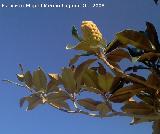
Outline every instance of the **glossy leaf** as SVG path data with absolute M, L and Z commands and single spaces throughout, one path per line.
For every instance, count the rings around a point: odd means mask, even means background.
M 145 53 L 139 57 L 141 58 L 137 59 L 140 61 L 151 60 L 158 60 L 156 59 L 160 57 L 160 53 L 148 52 L 149 53 Z
M 121 47 L 125 47 L 127 45 L 125 44 L 124 44 L 117 39 L 114 39 L 114 40 L 110 42 L 107 46 L 105 51 L 106 53 L 106 54 L 116 49 L 117 48 Z
M 146 33 L 149 39 L 152 43 L 156 49 L 157 50 L 159 51 L 160 50 L 160 46 L 157 33 L 155 28 L 153 24 L 149 22 L 146 22 L 146 26 L 147 26 L 145 33 Z
M 128 44 L 132 45 L 137 48 L 142 49 L 146 51 L 151 51 L 152 49 L 151 43 L 150 42 L 147 37 L 143 34 L 139 32 L 131 30 L 124 30 L 124 31 L 117 33 L 116 36 L 117 39 L 124 44 L 128 45 Z
M 137 74 L 131 73 L 129 75 L 134 77 L 143 81 L 147 81 L 146 80 L 143 76 Z M 127 78 L 126 79 L 127 81 Z
M 146 115 L 154 113 L 154 111 L 153 107 L 150 106 L 142 102 L 137 103 L 139 102 L 128 102 L 130 103 L 126 103 L 122 108 L 122 112 L 123 111 L 129 114 L 138 115 Z
M 154 105 L 154 98 L 150 95 L 144 94 L 140 93 L 142 94 L 137 94 L 136 96 L 143 101 L 143 102 L 152 106 Z
M 110 94 L 112 94 L 118 90 L 118 89 L 122 88 L 125 83 L 125 81 L 122 77 L 116 76 L 115 76 L 113 80 L 112 85 L 110 89 Z
M 120 62 L 121 60 L 126 58 L 127 59 L 131 61 L 131 57 L 128 52 L 123 49 L 119 49 L 121 48 L 117 49 L 116 49 L 111 52 L 107 55 L 107 59 L 109 59 L 111 61 L 116 62 Z
M 133 96 L 140 92 L 140 91 L 144 90 L 144 87 L 137 85 L 132 85 L 124 87 L 123 87 L 114 92 L 109 99 L 111 101 L 116 103 L 120 103 L 128 100 Z

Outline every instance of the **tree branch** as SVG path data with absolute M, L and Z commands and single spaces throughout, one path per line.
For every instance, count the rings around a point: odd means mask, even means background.
M 159 90 L 159 88 L 155 87 L 157 86 L 147 84 L 147 83 L 141 80 L 129 75 L 124 73 L 123 71 L 116 67 L 115 67 L 109 63 L 106 59 L 105 55 L 101 52 L 97 54 L 98 58 L 104 62 L 110 69 L 118 73 L 122 76 L 125 77 L 131 81 L 134 82 L 138 83 L 148 88 L 156 90 Z

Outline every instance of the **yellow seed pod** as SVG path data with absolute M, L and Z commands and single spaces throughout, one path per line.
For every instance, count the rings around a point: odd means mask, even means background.
M 102 39 L 102 34 L 101 33 L 96 25 L 97 24 L 95 24 L 91 21 L 82 21 L 81 28 L 83 35 L 83 37 L 84 41 L 85 41 L 91 45 L 97 46 L 95 45 L 97 45 L 101 42 L 103 38 Z

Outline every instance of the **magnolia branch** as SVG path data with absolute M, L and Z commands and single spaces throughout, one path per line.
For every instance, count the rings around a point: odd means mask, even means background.
M 134 82 L 138 83 L 148 88 L 156 90 L 158 90 L 160 89 L 156 87 L 156 86 L 148 84 L 145 82 L 141 80 L 129 75 L 125 73 L 121 70 L 119 68 L 115 67 L 109 63 L 106 59 L 105 55 L 104 54 L 100 52 L 100 53 L 97 54 L 98 58 L 104 62 L 110 69 L 118 73 L 122 76 L 125 77 L 131 81 Z
M 69 110 L 62 108 L 59 107 L 53 104 L 54 103 L 47 102 L 47 99 L 46 102 L 43 103 L 46 103 L 55 108 L 63 112 L 70 113 L 82 114 L 93 117 L 100 117 L 102 118 L 99 114 L 92 113 L 85 111 L 84 111 L 80 109 L 79 108 L 75 101 L 73 102 L 75 109 L 76 110 Z M 34 90 L 27 86 L 28 85 L 23 85 L 10 80 L 2 80 L 5 82 L 16 85 L 16 86 L 23 87 L 26 89 L 28 89 L 27 92 L 28 90 L 33 94 L 35 94 Z M 103 117 L 103 118 L 105 117 L 121 116 L 129 116 L 125 113 L 121 112 L 117 112 L 113 111 L 115 112 L 110 113 Z M 41 96 L 38 95 L 36 96 L 42 98 L 40 99 L 45 99 L 45 95 L 44 97 L 41 93 Z

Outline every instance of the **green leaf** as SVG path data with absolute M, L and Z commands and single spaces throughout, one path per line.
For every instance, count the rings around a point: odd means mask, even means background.
M 62 81 L 65 89 L 70 93 L 78 92 L 77 91 L 76 82 L 74 78 L 74 71 L 73 73 L 72 69 L 68 68 L 63 68 L 62 71 Z
M 99 112 L 99 114 L 101 117 L 105 117 L 107 114 L 107 113 L 111 111 L 111 110 L 107 104 L 105 103 L 100 103 L 102 104 L 98 104 L 96 108 Z
M 90 59 L 86 60 L 86 61 L 81 63 L 76 69 L 75 72 L 74 77 L 77 83 L 77 87 L 79 88 L 81 83 L 82 77 L 85 72 L 91 64 L 97 60 L 98 59 Z
M 109 92 L 112 85 L 114 79 L 112 75 L 109 73 L 107 73 L 104 75 L 99 74 L 98 77 L 98 83 L 101 89 L 103 89 L 103 91 L 108 92 Z
M 125 47 L 127 45 L 125 44 L 124 44 L 117 39 L 115 39 L 109 43 L 106 48 L 105 52 L 108 53 L 112 51 L 117 48 L 121 47 Z
M 149 39 L 156 49 L 157 50 L 159 51 L 160 50 L 160 46 L 157 33 L 155 28 L 153 24 L 149 22 L 146 22 L 146 26 L 147 26 L 145 33 L 146 33 Z
M 70 49 L 81 50 L 91 52 L 97 52 L 99 50 L 100 46 L 101 45 L 93 46 L 92 45 L 87 43 L 88 42 L 82 41 L 81 42 L 74 46 L 69 44 L 66 46 L 67 51 L 68 50 Z
M 94 87 L 90 87 L 85 85 L 82 85 L 81 88 L 87 90 L 85 91 L 92 92 L 97 94 L 101 94 L 101 91 L 98 89 Z
M 154 98 L 152 96 L 141 93 L 139 94 L 136 95 L 136 96 L 143 101 L 143 102 L 152 106 L 154 105 Z
M 33 84 L 32 76 L 30 72 L 31 71 L 27 71 L 24 76 L 24 81 L 27 86 L 31 88 Z
M 117 33 L 116 36 L 117 40 L 118 40 L 124 44 L 128 45 L 128 44 L 132 45 L 137 48 L 142 49 L 146 51 L 151 51 L 153 50 L 150 42 L 148 38 L 143 34 L 139 32 L 131 30 L 124 30 L 124 31 Z
M 49 78 L 51 79 L 47 85 L 47 92 L 51 92 L 57 90 L 57 86 L 62 83 L 62 81 L 58 74 L 52 74 L 54 73 L 50 74 L 52 73 L 48 74 Z
M 97 111 L 97 105 L 101 103 L 101 102 L 93 100 L 94 99 L 87 98 L 85 99 L 81 99 L 77 101 L 79 105 L 80 105 L 87 109 L 88 110 L 93 111 Z
M 54 92 L 47 95 L 47 102 L 60 101 L 64 101 L 70 98 L 70 96 L 64 91 L 57 91 L 59 92 Z
M 39 69 L 33 72 L 33 83 L 37 91 L 38 90 L 39 92 L 39 90 L 42 91 L 46 91 L 47 87 L 47 79 L 45 74 L 41 68 L 37 68 Z
M 33 94 L 30 96 L 24 97 L 20 99 L 20 107 L 22 107 L 23 106 L 25 101 L 28 101 L 28 105 L 26 109 L 26 111 L 31 110 L 38 106 L 38 105 L 43 103 L 43 102 L 39 96 L 37 95 L 39 94 Z
M 144 54 L 140 56 L 138 60 L 140 61 L 144 61 L 148 60 L 151 61 L 155 61 L 160 57 L 160 53 L 148 52 L 149 53 L 144 53 Z
M 125 82 L 125 81 L 122 77 L 116 76 L 115 76 L 113 80 L 112 85 L 110 89 L 110 94 L 112 94 L 116 92 L 116 91 L 124 86 Z
M 111 61 L 115 62 L 119 62 L 123 59 L 125 58 L 131 61 L 132 60 L 130 54 L 126 51 L 123 49 L 117 48 L 119 49 L 116 49 L 111 52 L 107 55 L 107 59 L 109 59 Z
M 98 83 L 97 75 L 96 71 L 95 71 L 91 69 L 88 69 L 83 73 L 82 78 L 82 84 L 87 86 L 88 87 L 98 88 L 97 85 L 98 85 L 97 81 Z
M 126 101 L 127 101 L 132 97 L 137 94 L 141 92 L 139 91 L 145 90 L 145 88 L 139 85 L 128 85 L 130 86 L 123 87 L 119 89 L 116 90 L 109 98 L 109 100 L 115 103 L 120 103 Z
M 134 101 L 126 103 L 121 109 L 123 109 L 121 110 L 129 114 L 139 115 L 143 115 L 147 116 L 149 114 L 155 113 L 154 112 L 153 106 L 148 105 L 142 102 L 135 102 Z

